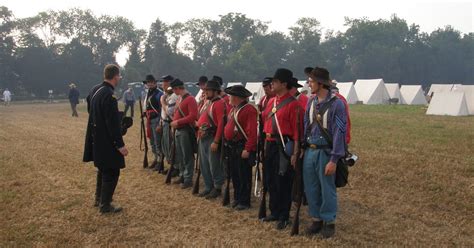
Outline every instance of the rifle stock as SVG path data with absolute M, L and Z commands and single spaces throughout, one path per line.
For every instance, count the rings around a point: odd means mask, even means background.
M 174 171 L 174 167 L 176 152 L 175 132 L 177 130 L 173 130 L 173 138 L 172 142 L 173 144 L 171 148 L 172 150 L 171 149 L 170 167 L 166 176 L 165 184 L 169 184 L 171 183 L 171 179 L 173 171 Z
M 265 174 L 264 164 L 262 163 L 262 188 L 262 196 L 259 208 L 258 217 L 260 219 L 266 218 L 266 199 L 267 187 L 265 183 L 265 177 L 264 172 Z M 264 145 L 260 145 L 259 147 L 261 151 L 261 156 L 260 160 L 264 161 L 265 157 L 265 143 L 262 138 L 261 137 L 259 142 L 263 144 Z
M 196 157 L 196 162 L 195 160 L 196 165 L 196 169 L 197 177 L 195 182 L 193 188 L 192 194 L 197 194 L 199 193 L 200 175 L 201 174 L 200 170 L 199 153 L 199 148 Z M 198 143 L 199 145 L 199 140 Z
M 299 219 L 300 211 L 303 199 L 303 193 L 302 186 L 303 182 L 302 181 L 301 164 L 298 162 L 296 166 L 296 178 L 293 187 L 296 187 L 296 211 L 291 232 L 291 236 L 298 235 L 299 233 Z
M 227 177 L 226 186 L 222 203 L 223 206 L 226 206 L 230 204 L 230 188 L 231 174 L 231 170 L 229 162 L 226 159 L 224 154 L 225 152 L 224 144 L 222 142 L 221 160 L 224 163 L 226 163 Z
M 259 219 L 263 219 L 266 218 L 266 189 L 265 187 L 263 188 L 262 197 L 259 208 L 258 217 Z
M 141 137 L 140 142 L 140 146 L 142 141 L 144 142 L 144 153 L 143 168 L 147 168 L 148 166 L 148 155 L 147 157 L 148 151 L 148 145 L 146 137 L 146 132 L 144 119 L 143 112 L 142 99 L 143 98 L 139 97 L 139 105 L 140 109 L 141 125 L 140 135 Z
M 300 119 L 299 115 L 300 113 L 298 108 L 296 118 L 297 118 L 296 122 L 296 126 L 298 134 L 298 138 L 299 138 L 295 143 L 294 149 L 296 149 L 296 154 L 297 154 L 296 158 L 297 160 L 295 166 L 295 178 L 293 187 L 295 187 L 296 191 L 296 207 L 297 207 L 293 223 L 292 229 L 290 234 L 291 236 L 298 235 L 299 233 L 299 218 L 300 212 L 303 196 L 303 186 L 302 169 L 301 160 L 299 157 L 300 153 L 298 152 L 299 150 L 299 145 L 298 143 L 300 139 L 301 130 L 300 129 Z

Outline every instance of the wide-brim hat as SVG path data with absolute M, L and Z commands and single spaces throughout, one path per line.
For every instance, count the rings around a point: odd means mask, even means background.
M 197 81 L 196 85 L 200 85 L 202 83 L 207 83 L 208 82 L 208 78 L 205 76 L 201 76 L 200 78 L 199 76 L 198 83 Z
M 265 77 L 262 81 L 262 86 L 264 87 L 270 85 L 273 79 L 272 77 Z
M 217 81 L 222 87 L 223 84 L 223 79 L 219 76 L 214 75 L 211 80 L 213 81 Z
M 215 91 L 221 90 L 221 86 L 219 82 L 217 81 L 211 80 L 206 83 L 205 90 L 217 90 Z
M 292 78 L 291 86 L 297 88 L 301 88 L 304 86 L 298 83 L 298 79 L 296 78 Z
M 278 68 L 280 69 L 277 69 L 273 77 L 273 79 L 278 79 L 280 82 L 285 83 L 291 84 L 292 83 L 293 75 L 292 71 L 288 70 L 290 69 L 282 68 Z
M 161 77 L 161 82 L 166 81 L 173 81 L 174 79 L 174 77 L 170 75 L 166 75 Z
M 245 98 L 252 96 L 252 93 L 243 86 L 241 85 L 233 85 L 235 86 L 228 87 L 223 91 L 229 95 Z
M 182 81 L 178 78 L 174 79 L 170 84 L 171 87 L 173 88 L 177 87 L 184 86 L 184 82 Z
M 329 72 L 327 69 L 318 67 L 316 67 L 311 71 L 310 76 L 311 78 L 316 81 L 324 85 L 331 87 L 332 85 L 332 83 L 330 79 Z
M 156 82 L 156 80 L 154 76 L 150 74 L 149 75 L 148 74 L 143 82 L 145 84 L 149 82 Z

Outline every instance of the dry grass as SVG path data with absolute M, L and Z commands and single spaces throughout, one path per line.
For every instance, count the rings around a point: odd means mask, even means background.
M 302 236 L 290 237 L 289 230 L 280 233 L 269 224 L 260 223 L 257 219 L 256 198 L 251 211 L 236 212 L 220 206 L 220 202 L 200 199 L 174 186 L 164 186 L 164 176 L 141 169 L 142 154 L 139 150 L 139 122 L 130 130 L 125 139 L 131 153 L 127 160 L 127 168 L 123 171 L 114 200 L 127 208 L 117 216 L 102 216 L 92 206 L 95 178 L 95 167 L 81 163 L 86 116 L 82 107 L 79 119 L 70 118 L 68 104 L 15 106 L 0 109 L 0 246 L 191 246 L 272 246 L 373 246 L 377 245 L 392 246 L 410 245 L 425 246 L 474 246 L 474 160 L 473 155 L 474 117 L 457 118 L 424 116 L 424 110 L 418 107 L 368 106 L 353 106 L 352 113 L 354 127 L 352 149 L 362 158 L 357 166 L 351 169 L 350 186 L 339 190 L 340 208 L 336 238 L 326 241 Z M 309 223 L 305 212 L 301 229 Z

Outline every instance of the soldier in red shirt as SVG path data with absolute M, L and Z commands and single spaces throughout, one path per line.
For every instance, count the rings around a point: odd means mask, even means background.
M 231 87 L 226 88 L 225 91 L 230 97 L 230 101 L 232 108 L 228 117 L 224 132 L 225 141 L 228 149 L 228 160 L 232 173 L 232 182 L 234 190 L 234 200 L 232 207 L 238 210 L 250 209 L 250 202 L 252 183 L 252 167 L 255 163 L 257 140 L 257 119 L 258 113 L 255 107 L 248 103 L 248 98 L 253 94 L 242 85 L 236 85 Z
M 299 144 L 303 135 L 302 131 L 304 111 L 296 99 L 289 94 L 289 90 L 295 85 L 293 79 L 293 73 L 287 69 L 278 69 L 275 74 L 272 81 L 272 88 L 276 95 L 275 97 L 271 99 L 263 114 L 265 119 L 264 130 L 266 137 L 264 172 L 265 182 L 268 187 L 270 202 L 269 207 L 272 214 L 263 219 L 265 221 L 278 221 L 276 228 L 281 230 L 287 227 L 291 205 L 291 192 L 294 175 L 294 171 L 299 155 Z
M 302 88 L 303 86 L 299 84 L 297 79 L 295 78 L 293 78 L 293 85 L 296 85 L 290 89 L 290 95 L 291 95 L 299 102 L 301 107 L 305 110 L 307 105 L 308 99 L 308 97 L 304 94 L 300 93 L 298 90 L 298 88 Z
M 223 138 L 224 122 L 224 117 L 227 113 L 225 104 L 222 98 L 220 97 L 221 89 L 219 82 L 211 80 L 206 83 L 205 90 L 205 94 L 209 103 L 202 111 L 199 119 L 197 125 L 199 129 L 198 135 L 199 145 L 199 156 L 201 172 L 204 180 L 205 190 L 198 195 L 201 197 L 206 197 L 206 199 L 213 199 L 219 197 L 222 191 L 222 186 L 225 180 L 223 165 L 221 159 L 221 149 L 218 148 L 222 145 Z
M 178 184 L 182 184 L 182 188 L 185 189 L 192 186 L 192 182 L 194 170 L 193 162 L 194 158 L 194 153 L 197 146 L 195 134 L 195 122 L 197 118 L 197 104 L 195 98 L 190 95 L 186 90 L 182 81 L 178 79 L 174 79 L 170 84 L 175 94 L 179 96 L 174 112 L 173 119 L 170 125 L 175 130 L 175 161 L 176 165 L 175 166 L 179 168 L 179 172 L 180 178 L 173 183 Z

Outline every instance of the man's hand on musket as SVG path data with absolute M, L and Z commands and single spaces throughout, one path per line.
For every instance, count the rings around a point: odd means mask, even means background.
M 212 141 L 211 148 L 212 153 L 213 152 L 217 152 L 219 147 L 219 143 L 213 142 Z
M 171 127 L 175 128 L 175 130 L 178 126 L 178 121 L 174 120 L 176 121 L 173 121 L 170 123 Z
M 329 161 L 325 168 L 325 174 L 326 176 L 330 176 L 334 174 L 336 171 L 336 163 L 335 163 L 331 161 Z
M 124 157 L 128 155 L 128 151 L 126 147 L 124 146 L 120 148 L 118 148 L 118 150 Z
M 249 153 L 247 150 L 243 150 L 241 154 L 241 158 L 244 159 L 248 159 L 250 154 Z
M 291 165 L 294 167 L 292 168 L 296 168 L 296 166 L 298 158 L 298 154 L 293 154 L 291 157 Z

